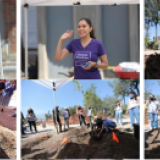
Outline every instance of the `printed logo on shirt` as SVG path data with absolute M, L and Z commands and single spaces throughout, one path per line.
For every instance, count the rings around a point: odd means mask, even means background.
M 85 65 L 85 63 L 91 60 L 91 52 L 89 51 L 76 51 L 75 54 L 74 58 L 75 62 L 75 66 L 81 66 Z

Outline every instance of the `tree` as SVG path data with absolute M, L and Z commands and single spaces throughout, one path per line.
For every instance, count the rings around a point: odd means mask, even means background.
M 128 96 L 131 91 L 135 91 L 139 96 L 139 80 L 124 80 L 118 79 L 120 80 L 115 80 L 111 82 L 108 82 L 109 85 L 111 85 L 109 86 L 113 88 L 113 91 L 116 97 L 119 97 L 123 99 L 124 101 L 124 105 L 125 103 L 125 97 Z
M 119 100 L 117 96 L 109 96 L 107 95 L 103 100 L 103 109 L 104 107 L 107 111 L 107 114 L 108 116 L 111 115 L 113 116 L 115 111 L 114 110 L 115 106 L 117 101 L 122 101 L 120 100 Z
M 45 114 L 46 121 L 48 121 L 48 119 L 52 119 L 52 114 L 50 112 L 49 110 L 47 114 Z
M 156 41 L 158 40 L 158 36 L 157 27 L 160 22 L 160 17 L 159 13 L 160 9 L 160 0 L 145 0 L 145 23 L 148 27 L 150 23 L 153 27 L 154 24 L 155 28 L 155 33 Z

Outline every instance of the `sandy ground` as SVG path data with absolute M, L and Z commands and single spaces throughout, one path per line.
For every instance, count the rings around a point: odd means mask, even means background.
M 156 52 L 158 54 L 160 54 L 160 50 L 151 50 L 147 49 L 144 51 L 145 55 L 150 55 L 155 53 Z
M 90 127 L 89 129 L 85 128 L 81 128 L 77 125 L 78 126 L 72 126 L 68 131 L 57 134 L 55 129 L 52 128 L 53 126 L 49 128 L 49 127 L 43 129 L 40 127 L 38 127 L 38 133 L 32 133 L 28 132 L 23 137 L 21 141 L 22 157 L 24 159 L 28 159 L 30 158 L 35 159 L 39 159 L 70 158 L 115 158 L 119 159 L 124 158 L 139 158 L 139 140 L 135 139 L 132 132 L 126 131 L 131 127 L 127 117 L 124 121 L 124 126 L 119 128 L 114 131 L 117 136 L 119 140 L 119 143 L 113 141 L 112 136 L 112 132 L 108 133 L 104 132 L 104 133 L 100 139 L 95 138 L 95 135 L 92 133 Z M 64 138 L 68 138 L 68 143 L 62 145 L 60 144 Z
M 16 132 L 14 131 L 12 131 L 4 127 L 0 126 L 0 139 L 1 147 L 0 158 L 4 159 L 8 158 L 9 159 L 15 159 L 16 157 Z
M 148 120 L 148 124 L 147 122 L 144 127 L 145 131 L 144 133 L 145 135 L 145 158 L 149 159 L 153 158 L 158 159 L 160 159 L 160 125 L 159 128 L 155 130 L 151 130 L 151 128 Z
M 15 113 L 15 110 L 7 108 L 4 108 L 4 112 L 1 112 L 0 110 L 0 139 L 1 147 L 0 158 L 7 159 L 5 158 L 11 159 L 15 159 L 16 157 L 16 118 L 11 116 Z

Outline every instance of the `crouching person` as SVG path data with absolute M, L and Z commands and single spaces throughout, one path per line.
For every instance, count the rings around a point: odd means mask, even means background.
M 117 127 L 117 126 L 115 122 L 109 119 L 104 119 L 102 120 L 101 118 L 97 118 L 96 123 L 97 126 L 100 130 L 98 134 L 97 135 L 98 139 L 103 131 L 104 129 L 107 133 L 110 132 L 110 129 L 113 129 Z

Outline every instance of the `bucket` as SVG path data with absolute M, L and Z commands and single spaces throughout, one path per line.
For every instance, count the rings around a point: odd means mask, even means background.
M 139 139 L 140 135 L 140 125 L 138 124 L 134 124 L 134 137 L 137 139 Z

